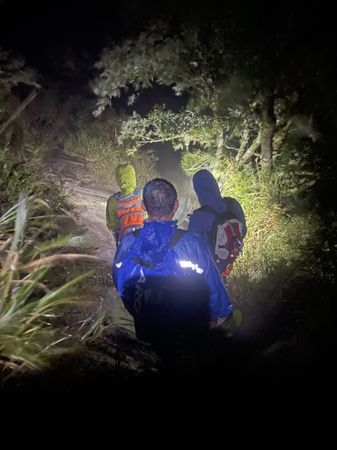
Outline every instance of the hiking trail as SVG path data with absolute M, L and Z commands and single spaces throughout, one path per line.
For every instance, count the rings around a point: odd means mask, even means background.
M 49 173 L 49 180 L 62 183 L 65 198 L 71 209 L 67 214 L 71 215 L 74 230 L 70 229 L 65 231 L 76 234 L 73 239 L 74 245 L 78 242 L 78 250 L 82 253 L 89 253 L 100 258 L 98 262 L 93 264 L 92 289 L 93 302 L 90 308 L 83 311 L 76 309 L 65 318 L 65 322 L 78 322 L 87 320 L 92 322 L 96 316 L 104 315 L 109 326 L 109 332 L 104 334 L 89 348 L 85 356 L 88 366 L 92 364 L 102 366 L 115 368 L 116 359 L 127 367 L 137 371 L 155 357 L 135 339 L 133 320 L 125 308 L 116 291 L 112 280 L 111 269 L 116 248 L 112 234 L 106 226 L 105 215 L 106 199 L 114 192 L 118 191 L 118 187 L 114 182 L 114 176 L 109 186 L 98 185 L 96 177 L 88 170 L 86 157 L 77 154 L 66 152 L 62 149 L 58 148 L 46 155 L 45 162 L 46 168 Z M 83 231 L 78 235 L 79 226 Z

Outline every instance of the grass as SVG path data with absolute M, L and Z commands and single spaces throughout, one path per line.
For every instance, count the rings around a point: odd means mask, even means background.
M 118 165 L 126 162 L 134 165 L 137 175 L 137 182 L 139 186 L 143 186 L 146 182 L 155 177 L 155 168 L 156 160 L 152 153 L 143 151 L 135 153 L 130 152 L 127 148 L 120 147 L 117 143 L 115 135 L 117 124 L 97 119 L 86 124 L 85 129 L 81 128 L 76 132 L 69 136 L 65 144 L 66 150 L 86 157 L 89 169 L 103 183 L 109 186 L 113 183 L 115 170 Z
M 89 255 L 63 253 L 62 249 L 69 240 L 70 236 L 54 236 L 53 221 L 50 215 L 41 214 L 41 206 L 47 206 L 43 201 L 21 197 L 18 203 L 13 206 L 0 217 L 0 262 L 1 266 L 0 283 L 0 367 L 6 375 L 10 376 L 20 372 L 32 370 L 40 370 L 48 366 L 53 356 L 59 354 L 62 349 L 61 343 L 68 338 L 61 330 L 54 327 L 53 321 L 66 305 L 74 304 L 78 301 L 76 287 L 89 275 L 85 273 L 57 285 L 52 270 L 56 265 L 81 258 L 90 259 L 98 259 Z
M 222 195 L 236 198 L 243 208 L 247 223 L 247 234 L 245 239 L 243 252 L 237 260 L 231 275 L 231 285 L 238 285 L 242 297 L 252 298 L 252 289 L 258 289 L 262 285 L 265 292 L 272 290 L 276 292 L 282 290 L 283 286 L 296 276 L 315 276 L 315 254 L 313 247 L 319 248 L 319 235 L 322 225 L 319 216 L 308 209 L 302 208 L 288 212 L 279 200 L 286 196 L 289 192 L 284 188 L 279 171 L 275 169 L 273 175 L 267 177 L 249 166 L 240 169 L 234 159 L 227 158 L 217 161 L 209 155 L 197 152 L 183 156 L 183 167 L 186 173 L 191 175 L 203 167 L 210 170 L 218 181 Z M 267 300 L 269 295 L 260 295 Z

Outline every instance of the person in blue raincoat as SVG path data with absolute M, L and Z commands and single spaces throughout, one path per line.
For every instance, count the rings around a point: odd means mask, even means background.
M 246 219 L 242 208 L 239 202 L 235 199 L 231 197 L 222 197 L 220 191 L 218 184 L 212 173 L 205 169 L 202 169 L 195 173 L 192 180 L 194 189 L 199 201 L 201 208 L 194 211 L 190 216 L 188 230 L 191 232 L 197 233 L 207 241 L 215 219 L 214 213 L 202 207 L 209 207 L 217 213 L 227 212 L 232 214 L 242 223 L 242 238 L 244 238 L 247 232 Z M 224 267 L 218 267 L 221 273 Z M 228 273 L 224 274 L 224 278 L 228 277 Z
M 173 335 L 183 335 L 185 331 L 200 330 L 211 327 L 217 320 L 226 321 L 232 317 L 232 304 L 218 270 L 213 260 L 206 242 L 197 234 L 177 229 L 177 222 L 172 219 L 179 205 L 176 190 L 172 184 L 164 179 L 157 178 L 147 183 L 143 191 L 143 200 L 148 216 L 142 229 L 135 233 L 125 236 L 118 247 L 113 264 L 113 277 L 118 293 L 127 309 L 134 318 L 136 335 L 140 340 L 152 343 L 163 338 L 171 339 Z

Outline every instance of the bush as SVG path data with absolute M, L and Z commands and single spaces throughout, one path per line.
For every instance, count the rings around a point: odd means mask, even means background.
M 249 165 L 239 168 L 235 160 L 230 158 L 223 158 L 220 162 L 202 152 L 191 153 L 183 155 L 182 165 L 186 173 L 191 174 L 202 168 L 206 168 L 210 170 L 218 181 L 222 195 L 236 198 L 242 206 L 246 217 L 248 233 L 245 239 L 243 252 L 236 262 L 231 276 L 233 284 L 246 280 L 246 294 L 251 288 L 252 284 L 267 278 L 276 270 L 279 275 L 278 279 L 272 278 L 276 291 L 291 276 L 304 274 L 312 276 L 317 276 L 315 252 L 312 248 L 320 245 L 319 236 L 322 225 L 319 216 L 315 213 L 305 208 L 304 201 L 301 208 L 288 212 L 281 200 L 289 194 L 289 183 L 280 182 L 281 171 L 276 169 L 272 174 L 267 176 Z
M 62 253 L 62 248 L 69 243 L 70 237 L 59 235 L 55 230 L 55 223 L 51 215 L 41 214 L 46 205 L 41 200 L 27 199 L 22 197 L 19 202 L 0 217 L 0 262 L 1 266 L 0 285 L 0 367 L 9 375 L 19 372 L 42 369 L 48 365 L 52 357 L 61 351 L 60 343 L 69 337 L 54 326 L 53 322 L 63 306 L 77 302 L 77 296 L 74 287 L 85 278 L 87 274 L 82 274 L 66 282 L 56 277 L 53 267 L 58 263 L 85 257 L 96 259 L 87 255 L 81 255 L 66 253 Z
M 65 199 L 61 184 L 54 181 L 50 183 L 48 170 L 43 160 L 48 148 L 46 134 L 46 129 L 32 126 L 28 120 L 27 115 L 23 114 L 16 122 L 14 126 L 9 127 L 6 131 L 0 138 L 0 183 L 1 201 L 0 214 L 5 212 L 6 208 L 17 202 L 20 192 L 27 196 L 34 195 L 35 197 L 47 199 L 53 208 L 57 210 L 61 206 L 65 206 Z

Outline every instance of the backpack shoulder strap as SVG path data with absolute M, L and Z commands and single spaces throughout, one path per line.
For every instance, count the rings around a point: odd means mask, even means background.
M 169 243 L 169 247 L 172 248 L 176 245 L 179 240 L 186 234 L 187 230 L 180 229 L 176 229 L 175 233 L 172 236 Z
M 176 229 L 176 230 L 173 234 L 170 240 L 169 245 L 170 248 L 174 247 L 179 240 L 186 234 L 187 230 L 180 229 Z M 137 228 L 139 229 L 135 229 L 132 233 L 135 237 L 137 237 L 141 231 L 141 228 Z
M 170 240 L 169 245 L 170 248 L 173 248 L 180 239 L 185 235 L 186 231 L 187 230 L 177 229 L 173 235 Z M 135 256 L 132 259 L 134 262 L 152 270 L 155 269 L 155 265 L 147 263 L 140 258 Z M 132 232 L 136 236 L 140 233 L 141 229 L 137 229 Z
M 234 212 L 226 210 L 221 212 L 219 212 L 214 209 L 210 206 L 209 205 L 205 205 L 196 210 L 197 211 L 203 211 L 208 212 L 214 214 L 215 217 L 219 217 L 219 218 L 228 220 L 233 219 L 239 220 L 237 216 Z
M 194 210 L 199 212 L 199 211 L 203 212 L 202 211 L 211 213 L 215 215 L 219 214 L 218 213 L 217 211 L 210 206 L 208 205 L 204 205 L 202 206 L 196 210 Z

